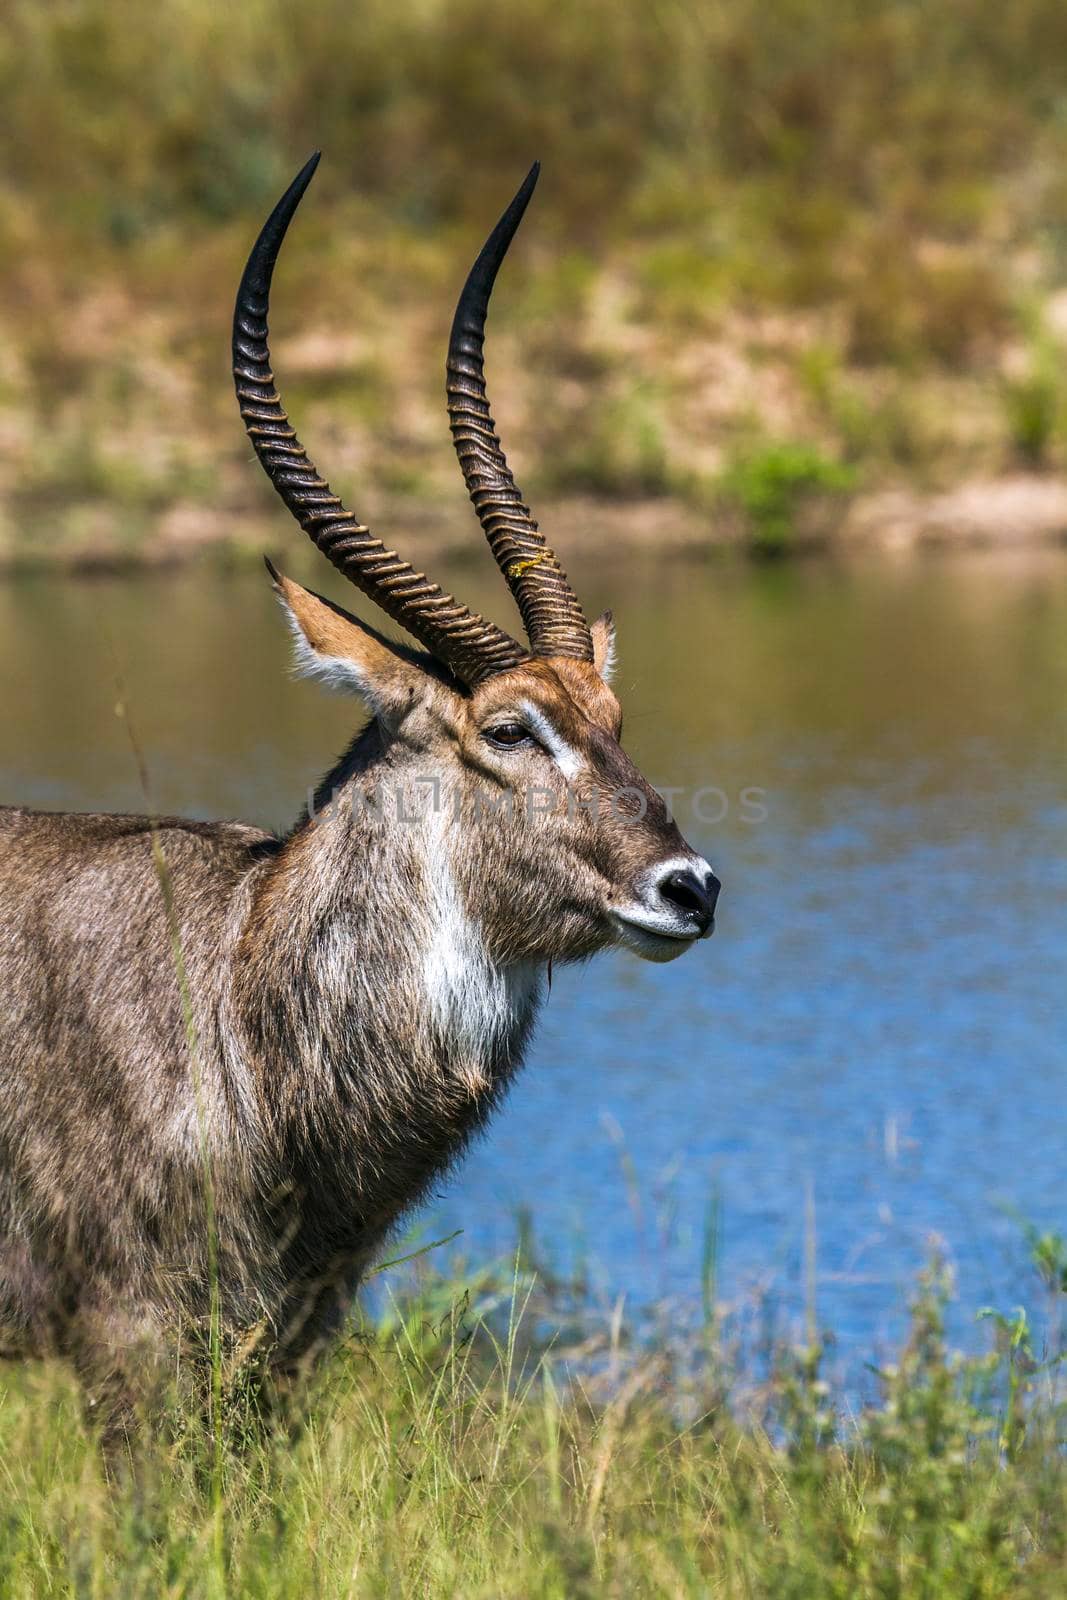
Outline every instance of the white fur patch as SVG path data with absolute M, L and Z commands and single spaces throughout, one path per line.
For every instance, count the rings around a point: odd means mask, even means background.
M 309 678 L 336 692 L 357 693 L 369 700 L 373 700 L 373 688 L 355 662 L 348 658 L 326 655 L 310 645 L 292 609 L 283 597 L 279 596 L 279 601 L 291 633 L 294 651 L 293 670 L 295 675 Z
M 520 707 L 528 726 L 550 755 L 567 780 L 572 783 L 582 772 L 584 764 L 578 753 L 564 740 L 544 713 L 530 701 L 521 701 Z
M 617 648 L 614 627 L 610 627 L 606 632 L 606 649 L 602 659 L 597 663 L 599 673 L 603 681 L 607 684 L 611 683 L 615 674 L 617 663 Z
M 613 914 L 619 941 L 647 959 L 658 961 L 671 960 L 694 943 L 691 926 L 680 920 L 675 908 L 662 897 L 661 886 L 672 872 L 683 871 L 706 877 L 714 874 L 707 861 L 695 855 L 682 855 L 659 862 L 640 875 L 634 884 L 638 895 L 634 900 L 614 907 Z
M 530 963 L 503 970 L 490 961 L 478 926 L 463 906 L 452 868 L 449 849 L 449 817 L 441 811 L 428 818 L 427 868 L 430 887 L 429 936 L 422 960 L 422 977 L 429 1015 L 452 1060 L 467 1079 L 472 1093 L 489 1087 L 489 1078 L 482 1064 L 512 1030 L 524 1020 L 538 993 L 539 972 Z

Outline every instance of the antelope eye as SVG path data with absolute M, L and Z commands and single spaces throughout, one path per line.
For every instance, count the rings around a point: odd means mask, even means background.
M 509 749 L 532 742 L 532 736 L 526 727 L 516 722 L 504 722 L 483 730 L 483 735 L 489 743 L 499 748 Z

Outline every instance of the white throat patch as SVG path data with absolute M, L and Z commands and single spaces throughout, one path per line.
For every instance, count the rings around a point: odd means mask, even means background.
M 463 905 L 454 874 L 450 851 L 450 817 L 440 811 L 427 819 L 428 937 L 422 962 L 422 977 L 430 1022 L 445 1050 L 449 1069 L 460 1072 L 473 1095 L 490 1087 L 489 1060 L 511 1031 L 526 1021 L 539 991 L 539 972 L 531 963 L 503 969 L 491 963 L 477 922 Z

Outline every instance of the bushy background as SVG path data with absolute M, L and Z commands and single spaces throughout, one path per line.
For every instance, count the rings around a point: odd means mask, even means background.
M 42 513 L 49 523 L 48 553 L 109 560 L 257 541 L 265 491 L 250 479 L 228 389 L 226 337 L 233 287 L 258 221 L 312 146 L 327 155 L 286 252 L 275 311 L 278 363 L 305 433 L 361 506 L 437 507 L 456 489 L 441 412 L 442 352 L 454 296 L 474 249 L 535 155 L 545 163 L 542 185 L 493 309 L 493 398 L 532 491 L 558 499 L 576 495 L 671 502 L 694 540 L 741 534 L 776 544 L 802 504 L 899 483 L 946 488 L 978 475 L 1053 469 L 1064 461 L 1065 224 L 1067 220 L 1067 12 L 1052 0 L 993 7 L 983 0 L 672 3 L 424 0 L 390 3 L 170 0 L 150 12 L 128 0 L 10 0 L 0 38 L 0 447 L 0 558 L 40 558 Z

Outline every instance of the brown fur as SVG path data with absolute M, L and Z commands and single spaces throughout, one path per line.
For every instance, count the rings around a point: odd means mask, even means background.
M 664 859 L 692 857 L 661 803 L 619 746 L 620 707 L 595 667 L 575 660 L 529 661 L 466 692 L 439 663 L 399 647 L 285 579 L 277 583 L 309 665 L 350 674 L 377 713 L 320 788 L 320 807 L 281 839 L 238 824 L 0 810 L 0 1348 L 10 1354 L 66 1353 L 94 1386 L 122 1387 L 133 1350 L 160 1351 L 175 1328 L 203 1326 L 209 1297 L 208 1180 L 215 1214 L 223 1325 L 229 1339 L 262 1325 L 276 1368 L 290 1367 L 336 1328 L 366 1267 L 390 1231 L 483 1125 L 520 1062 L 534 1021 L 547 962 L 583 959 L 619 939 L 612 909 L 632 901 L 639 877 Z M 527 713 L 542 713 L 583 764 L 577 807 L 563 774 L 541 746 L 500 751 L 485 730 Z M 640 821 L 596 797 L 625 787 L 645 800 Z M 437 778 L 448 803 L 434 811 L 425 779 Z M 519 803 L 532 784 L 543 792 L 536 814 Z

